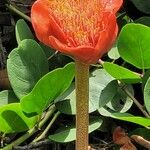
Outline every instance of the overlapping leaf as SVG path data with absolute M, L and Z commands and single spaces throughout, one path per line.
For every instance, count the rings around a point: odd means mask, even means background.
M 64 143 L 74 141 L 76 138 L 76 129 L 73 125 L 71 126 L 72 125 L 64 127 L 63 127 L 59 129 L 58 130 L 57 132 L 52 135 L 49 136 L 49 139 L 56 142 Z M 98 117 L 94 117 L 90 119 L 89 128 L 89 133 L 90 133 L 97 129 L 101 126 L 102 122 L 102 121 L 103 120 Z
M 21 19 L 19 20 L 18 20 L 15 27 L 16 39 L 18 44 L 20 44 L 21 41 L 25 39 L 34 39 L 34 37 L 31 31 L 26 22 L 22 19 Z
M 48 72 L 48 62 L 46 57 L 43 51 L 39 45 L 36 41 L 30 39 L 26 39 L 26 40 L 21 41 L 18 47 L 11 51 L 11 52 L 8 57 L 7 63 L 7 67 L 8 75 L 11 85 L 17 97 L 21 98 L 25 95 L 29 93 L 40 78 Z
M 27 130 L 33 127 L 36 123 L 38 118 L 36 117 L 38 116 L 29 117 L 31 116 L 26 116 L 22 111 L 21 106 L 20 108 L 20 103 L 14 103 L 10 104 L 0 107 L 0 131 L 4 133 L 13 133 L 22 132 Z
M 147 14 L 150 14 L 150 0 L 143 0 L 145 1 L 141 0 L 131 0 L 136 7 L 141 11 Z
M 10 103 L 14 103 L 20 101 L 18 99 L 12 90 L 3 90 L 5 91 L 1 91 L 0 94 L 0 106 L 6 105 Z
M 21 100 L 21 106 L 24 112 L 29 113 L 35 113 L 39 114 L 43 112 L 49 105 L 52 102 L 66 90 L 70 85 L 74 77 L 75 69 L 74 65 L 73 63 L 69 63 L 71 64 L 67 64 L 64 68 L 59 68 L 52 71 L 48 73 L 39 80 L 33 89 L 28 95 L 24 96 Z
M 130 84 L 133 83 L 137 83 L 141 81 L 141 79 L 140 75 L 136 74 L 136 73 L 129 70 L 121 66 L 107 62 L 106 61 L 103 65 L 104 69 L 111 75 L 115 78 L 115 79 L 120 80 L 124 82 L 129 84 L 130 82 Z
M 115 44 L 108 53 L 108 57 L 112 59 L 117 60 L 120 56 L 118 52 L 118 48 L 117 48 L 116 44 Z
M 115 79 L 109 75 L 104 69 L 98 69 L 91 73 L 89 81 L 90 86 L 89 101 L 89 113 L 90 113 L 98 109 L 102 103 L 100 105 L 100 99 L 101 93 L 105 88 L 108 84 L 109 83 Z M 67 114 L 75 114 L 76 112 L 76 106 L 75 91 L 75 87 L 73 83 L 68 90 L 62 95 L 56 99 L 55 104 L 56 106 L 59 110 L 60 111 Z M 110 91 L 108 90 L 110 89 L 106 89 L 109 94 L 112 98 L 115 93 L 114 93 Z M 103 101 L 103 105 L 105 102 L 106 101 Z M 104 96 L 106 96 L 108 93 L 106 95 L 106 92 Z M 115 90 L 114 88 L 113 91 Z M 107 100 L 109 100 L 108 98 Z

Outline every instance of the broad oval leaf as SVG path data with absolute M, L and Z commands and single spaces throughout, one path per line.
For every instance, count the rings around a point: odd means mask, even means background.
M 130 122 L 146 127 L 150 126 L 150 119 L 148 118 L 146 118 L 138 116 L 134 116 L 131 114 L 127 113 L 115 112 L 112 110 L 105 107 L 104 107 L 102 108 L 101 108 L 98 110 L 100 114 L 105 116 L 120 120 Z
M 142 12 L 147 13 L 145 14 L 150 14 L 150 0 L 143 0 L 145 1 L 141 0 L 131 0 L 136 7 Z
M 63 127 L 57 131 L 52 135 L 49 136 L 49 139 L 56 142 L 63 143 L 74 141 L 76 138 L 76 128 L 72 125 L 73 126 L 69 126 Z M 90 133 L 97 129 L 101 126 L 102 122 L 103 122 L 101 118 L 100 120 L 100 117 L 94 117 L 90 119 L 89 128 L 89 133 Z
M 102 91 L 100 96 L 99 103 L 99 108 L 100 108 L 104 106 L 114 98 L 118 91 L 118 84 L 116 80 L 114 80 L 109 83 L 108 84 Z
M 18 99 L 12 90 L 3 90 L 5 91 L 1 91 L 0 94 L 0 106 L 6 105 L 10 103 L 20 102 L 19 101 Z
M 113 80 L 115 79 L 109 75 L 104 69 L 98 69 L 91 73 L 89 81 L 89 113 L 93 112 L 99 108 L 100 102 L 100 96 L 102 91 L 108 84 L 109 83 Z M 76 114 L 76 106 L 75 91 L 75 87 L 74 82 L 67 91 L 62 95 L 55 100 L 55 105 L 60 112 L 67 114 Z
M 114 111 L 117 112 L 126 112 L 130 109 L 133 104 L 133 102 L 131 98 L 127 96 L 123 90 L 119 87 L 118 86 L 118 90 L 116 94 L 110 102 L 105 105 Z M 127 85 L 126 88 L 132 95 L 134 95 L 134 91 L 131 85 Z
M 128 111 L 131 107 L 133 103 L 132 99 L 125 94 L 121 87 L 118 86 L 117 92 L 116 92 L 114 97 L 110 98 L 110 100 L 105 106 L 98 109 L 99 113 L 104 116 L 110 116 L 110 112 L 113 113 L 119 113 L 117 112 L 123 113 Z M 134 92 L 132 86 L 128 85 L 125 87 L 127 91 L 128 90 L 133 96 L 134 94 Z
M 38 117 L 37 116 L 29 117 L 31 116 L 26 116 L 22 111 L 21 106 L 20 108 L 20 103 L 14 103 L 10 104 L 0 107 L 0 131 L 4 133 L 16 133 L 25 131 L 33 127 L 37 122 Z
M 48 105 L 64 92 L 65 92 L 70 85 L 74 77 L 75 72 L 75 68 L 74 63 L 69 63 L 71 64 L 67 64 L 64 68 L 59 68 L 52 71 L 48 73 L 39 80 L 33 89 L 28 95 L 24 96 L 21 100 L 21 106 L 24 112 L 29 113 L 35 113 L 39 114 L 43 112 L 48 106 Z
M 123 27 L 119 36 L 118 43 L 118 50 L 120 54 L 121 57 L 126 61 L 131 64 L 140 69 L 146 69 L 150 68 L 150 48 L 150 28 L 146 26 L 140 24 L 136 24 L 132 23 L 131 24 L 127 24 L 127 25 Z
M 27 24 L 23 19 L 19 19 L 16 24 L 15 29 L 17 43 L 20 44 L 21 41 L 25 39 L 34 39 L 34 37 L 30 29 Z
M 144 90 L 144 103 L 146 108 L 149 113 L 150 113 L 150 77 L 149 77 L 145 85 Z
M 112 76 L 116 79 L 121 81 L 125 83 L 137 83 L 141 81 L 141 78 L 139 74 L 136 74 L 136 73 L 129 70 L 123 67 L 112 63 L 106 62 L 102 64 L 104 65 L 103 66 L 106 71 Z
M 29 39 L 28 39 L 21 41 L 21 42 L 18 47 L 11 51 L 11 52 L 8 57 L 7 63 L 7 67 L 8 75 L 11 85 L 17 97 L 21 98 L 25 95 L 29 93 L 40 78 L 48 72 L 48 62 L 46 57 L 43 51 L 39 45 L 36 41 Z

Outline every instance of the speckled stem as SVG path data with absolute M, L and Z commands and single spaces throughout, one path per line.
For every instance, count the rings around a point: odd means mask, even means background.
M 89 116 L 88 112 L 89 106 L 89 65 L 87 64 L 85 64 L 77 60 L 76 61 L 76 77 L 75 81 L 76 85 L 76 150 L 88 150 L 88 134 Z

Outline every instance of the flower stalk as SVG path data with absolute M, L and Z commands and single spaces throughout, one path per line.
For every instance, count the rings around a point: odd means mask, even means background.
M 76 150 L 88 150 L 88 134 L 89 116 L 88 112 L 89 108 L 89 65 L 77 60 L 75 61 L 76 67 L 76 76 L 75 80 L 76 88 Z

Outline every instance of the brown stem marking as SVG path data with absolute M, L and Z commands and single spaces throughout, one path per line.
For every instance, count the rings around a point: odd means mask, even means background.
M 77 60 L 76 59 L 75 65 L 76 63 L 76 77 L 75 81 L 76 85 L 76 150 L 88 150 L 88 134 L 89 116 L 88 112 L 89 106 L 89 65 L 87 64 L 85 64 Z
M 140 136 L 136 135 L 132 135 L 131 138 L 132 139 L 139 144 L 148 149 L 150 149 L 150 141 L 147 140 Z

